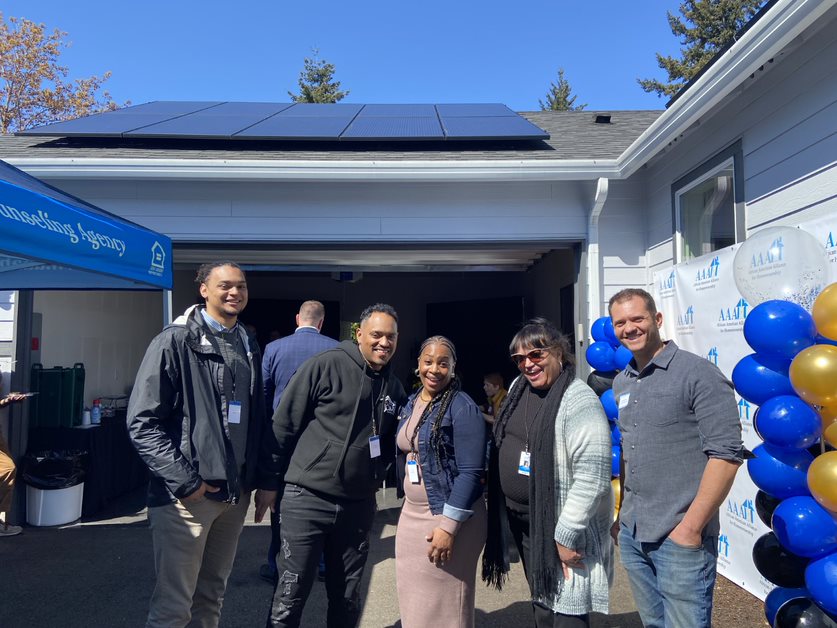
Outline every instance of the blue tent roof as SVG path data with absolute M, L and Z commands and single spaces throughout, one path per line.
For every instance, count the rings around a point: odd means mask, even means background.
M 172 289 L 171 242 L 169 238 L 112 214 L 57 189 L 0 160 L 0 290 L 27 289 Z

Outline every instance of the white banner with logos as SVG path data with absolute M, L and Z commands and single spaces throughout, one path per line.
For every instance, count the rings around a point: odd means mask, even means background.
M 705 358 L 717 365 L 728 378 L 740 358 L 753 352 L 744 339 L 743 332 L 744 321 L 751 307 L 737 291 L 733 274 L 733 261 L 738 244 L 686 262 L 655 273 L 652 292 L 663 315 L 663 336 L 675 340 L 680 347 Z M 774 586 L 760 575 L 753 565 L 752 549 L 756 540 L 769 531 L 756 514 L 754 498 L 758 489 L 751 481 L 745 467 L 741 468 L 725 504 L 721 509 L 721 532 L 719 538 L 718 572 L 763 600 Z M 801 223 L 797 226 L 814 235 L 825 247 L 829 260 L 829 278 L 825 284 L 837 281 L 837 218 Z M 736 394 L 744 446 L 751 450 L 762 442 L 756 433 L 752 421 L 756 407 Z

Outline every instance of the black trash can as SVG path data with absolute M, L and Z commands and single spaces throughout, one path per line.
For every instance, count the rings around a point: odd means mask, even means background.
M 78 450 L 65 450 L 61 451 L 45 451 L 27 454 L 19 461 L 20 477 L 26 485 L 27 523 L 34 526 L 54 526 L 73 522 L 80 518 L 82 505 L 84 480 L 87 464 L 87 452 Z

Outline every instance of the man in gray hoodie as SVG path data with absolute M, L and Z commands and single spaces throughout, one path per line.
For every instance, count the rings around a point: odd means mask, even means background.
M 279 448 L 279 462 L 284 474 L 285 489 L 281 502 L 281 547 L 276 558 L 279 576 L 267 625 L 271 627 L 299 626 L 303 609 L 316 576 L 320 554 L 324 554 L 328 602 L 327 627 L 349 628 L 356 625 L 361 612 L 360 583 L 368 554 L 368 538 L 375 511 L 375 493 L 394 457 L 395 428 L 398 411 L 406 397 L 401 383 L 391 375 L 389 365 L 397 345 L 397 314 L 391 306 L 378 303 L 363 310 L 357 335 L 357 346 L 349 340 L 303 363 L 290 382 L 273 417 L 273 428 Z

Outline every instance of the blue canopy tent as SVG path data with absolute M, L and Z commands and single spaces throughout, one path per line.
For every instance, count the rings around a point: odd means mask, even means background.
M 49 185 L 0 160 L 0 290 L 39 289 L 91 289 L 170 290 L 172 286 L 171 243 L 169 238 L 112 214 Z

